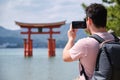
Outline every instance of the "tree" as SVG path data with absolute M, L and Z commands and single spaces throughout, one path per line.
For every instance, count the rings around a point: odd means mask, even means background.
M 115 32 L 117 36 L 120 36 L 120 0 L 104 0 L 102 1 L 108 4 L 110 5 L 108 7 L 107 5 L 108 14 L 107 21 L 108 19 L 107 25 L 107 29 L 111 29 Z

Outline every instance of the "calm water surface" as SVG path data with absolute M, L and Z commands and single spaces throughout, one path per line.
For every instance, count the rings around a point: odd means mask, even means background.
M 0 80 L 74 80 L 74 78 L 78 76 L 79 72 L 78 71 L 78 64 L 77 60 L 76 62 L 69 63 L 63 62 L 62 57 L 62 50 L 64 49 L 56 49 L 56 56 L 51 58 L 48 58 L 47 53 L 47 49 L 43 49 L 37 48 L 39 49 L 32 49 L 34 50 L 33 53 L 33 57 L 25 58 L 24 55 L 24 51 L 21 47 L 20 49 L 0 49 Z

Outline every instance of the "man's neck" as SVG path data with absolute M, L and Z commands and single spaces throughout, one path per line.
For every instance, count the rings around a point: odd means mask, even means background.
M 107 32 L 106 29 L 107 28 L 95 28 L 91 30 L 92 35 L 93 34 L 96 33 L 100 33 Z

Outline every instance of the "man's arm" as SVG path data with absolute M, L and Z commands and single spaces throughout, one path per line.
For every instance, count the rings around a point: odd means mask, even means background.
M 77 30 L 73 30 L 71 25 L 70 28 L 68 31 L 68 41 L 63 51 L 63 59 L 65 62 L 69 62 L 73 61 L 70 55 L 69 49 L 70 50 L 74 44 L 74 41 L 76 37 L 76 34 Z

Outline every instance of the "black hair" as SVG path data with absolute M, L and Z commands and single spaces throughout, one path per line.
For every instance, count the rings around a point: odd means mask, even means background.
M 90 17 L 92 20 L 94 24 L 97 28 L 104 27 L 106 27 L 107 17 L 107 9 L 101 4 L 93 3 L 95 4 L 92 4 L 86 8 L 86 17 Z

